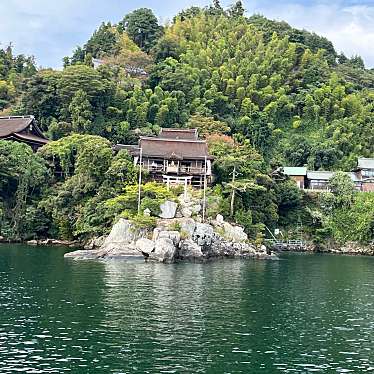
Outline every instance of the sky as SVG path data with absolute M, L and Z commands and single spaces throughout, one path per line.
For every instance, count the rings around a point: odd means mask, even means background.
M 35 56 L 38 66 L 58 68 L 62 66 L 62 58 L 69 55 L 76 46 L 83 45 L 102 21 L 110 21 L 115 23 L 122 19 L 125 14 L 139 7 L 151 8 L 158 17 L 161 23 L 167 22 L 179 11 L 192 5 L 201 6 L 210 4 L 210 0 L 48 0 L 0 0 L 0 47 L 5 47 L 11 42 L 16 53 L 21 53 Z M 306 29 L 327 37 L 334 43 L 335 49 L 339 52 L 343 51 L 348 57 L 361 54 L 367 67 L 374 68 L 374 0 L 328 0 L 321 1 L 299 0 L 245 0 L 244 3 L 248 16 L 254 13 L 262 14 L 271 19 L 284 20 L 290 23 L 293 27 Z M 226 7 L 235 1 L 222 0 L 221 4 Z

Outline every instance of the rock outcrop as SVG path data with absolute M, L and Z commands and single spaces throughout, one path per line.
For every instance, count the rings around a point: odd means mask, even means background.
M 102 240 L 101 248 L 97 249 L 95 245 L 99 240 L 90 243 L 88 251 L 79 251 L 68 253 L 65 257 L 78 259 L 93 258 L 121 258 L 138 257 L 143 258 L 148 262 L 156 262 L 169 263 L 186 260 L 191 261 L 205 261 L 216 258 L 235 257 L 278 258 L 274 255 L 269 254 L 262 248 L 257 248 L 248 242 L 248 238 L 242 227 L 226 222 L 222 215 L 217 215 L 216 219 L 203 223 L 200 214 L 202 207 L 202 203 L 200 199 L 188 194 L 178 196 L 178 204 L 172 201 L 167 201 L 160 205 L 161 214 L 156 227 L 152 232 L 138 229 L 128 220 L 120 219 L 113 227 L 109 236 Z
M 161 213 L 159 215 L 160 218 L 167 219 L 171 219 L 175 217 L 178 205 L 178 204 L 172 201 L 167 200 L 162 204 L 160 206 Z
M 224 231 L 216 232 L 217 225 L 198 222 L 191 218 L 176 218 L 165 220 L 159 220 L 157 227 L 152 232 L 136 229 L 129 221 L 121 219 L 114 225 L 110 234 L 99 249 L 73 252 L 66 254 L 66 258 L 82 259 L 103 258 L 143 258 L 149 262 L 155 262 L 170 263 L 180 261 L 205 261 L 216 258 L 235 257 L 276 258 L 276 256 L 267 254 L 265 250 L 256 247 L 248 243 L 244 232 L 237 226 L 229 224 Z

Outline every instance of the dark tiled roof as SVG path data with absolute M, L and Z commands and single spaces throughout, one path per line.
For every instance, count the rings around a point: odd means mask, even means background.
M 150 137 L 141 137 L 139 145 L 142 149 L 143 156 L 148 157 L 156 157 L 168 159 L 203 159 L 206 157 L 209 159 L 213 158 L 209 154 L 207 144 L 205 141 L 180 139 L 170 139 Z
M 27 142 L 36 143 L 40 143 L 47 144 L 48 142 L 48 140 L 44 138 L 42 138 L 33 134 L 27 133 L 18 133 L 14 134 L 14 137 L 21 139 L 19 140 L 24 140 Z
M 33 116 L 13 116 L 9 117 L 0 117 L 0 139 L 15 138 L 28 142 L 44 144 L 48 142 L 47 138 L 43 135 L 40 129 L 39 129 Z
M 5 137 L 3 138 L 10 136 L 11 134 L 20 132 L 24 130 L 34 121 L 34 117 L 0 117 L 0 137 Z
M 159 138 L 178 139 L 194 140 L 198 140 L 198 136 L 197 129 L 180 129 L 162 128 L 159 134 Z

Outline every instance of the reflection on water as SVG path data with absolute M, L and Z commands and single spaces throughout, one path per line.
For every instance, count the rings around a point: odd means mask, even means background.
M 2 245 L 0 251 L 0 373 L 176 373 L 269 373 L 346 372 L 361 373 L 374 371 L 374 323 L 373 258 L 311 255 L 286 255 L 279 261 L 230 260 L 206 264 L 183 264 L 167 265 L 117 261 L 95 262 L 76 262 L 63 259 L 63 249 L 32 248 Z

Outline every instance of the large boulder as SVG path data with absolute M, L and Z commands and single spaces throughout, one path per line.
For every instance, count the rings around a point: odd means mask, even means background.
M 149 255 L 155 248 L 155 242 L 152 240 L 145 238 L 141 238 L 136 241 L 135 245 L 138 250 L 145 255 Z
M 182 233 L 188 237 L 191 238 L 193 235 L 195 231 L 196 227 L 196 223 L 194 219 L 190 218 L 185 218 L 180 221 L 181 227 L 181 233 Z
M 160 238 L 156 240 L 155 245 L 155 250 L 149 254 L 148 260 L 151 261 L 166 263 L 170 263 L 174 262 L 175 257 L 176 253 L 176 248 L 172 240 L 168 238 Z
M 245 233 L 243 228 L 239 226 L 234 226 L 227 222 L 223 222 L 224 237 L 228 239 L 229 240 L 236 242 L 244 242 L 249 239 L 248 238 L 247 234 Z
M 96 237 L 91 239 L 84 245 L 84 249 L 87 250 L 93 250 L 102 247 L 106 239 L 106 236 L 99 236 L 101 237 Z
M 121 218 L 113 227 L 109 235 L 105 240 L 98 253 L 98 257 L 137 256 L 142 255 L 135 245 L 136 240 L 146 235 L 146 233 L 139 230 L 134 227 L 131 222 L 125 219 Z
M 186 218 L 191 218 L 193 213 L 193 211 L 188 207 L 183 207 L 180 212 L 181 212 L 181 215 Z
M 196 223 L 196 227 L 194 232 L 193 233 L 192 238 L 194 242 L 203 247 L 209 247 L 212 243 L 215 236 L 214 230 L 212 226 L 208 224 L 202 223 Z
M 171 219 L 175 217 L 178 205 L 178 204 L 172 201 L 167 200 L 162 204 L 160 206 L 161 212 L 159 215 L 160 218 L 167 219 Z
M 178 259 L 183 260 L 199 260 L 203 258 L 203 254 L 202 250 L 200 246 L 190 239 L 185 239 L 180 242 L 178 253 Z
M 177 231 L 160 231 L 157 239 L 166 238 L 171 240 L 176 247 L 179 244 L 181 237 L 180 233 Z

